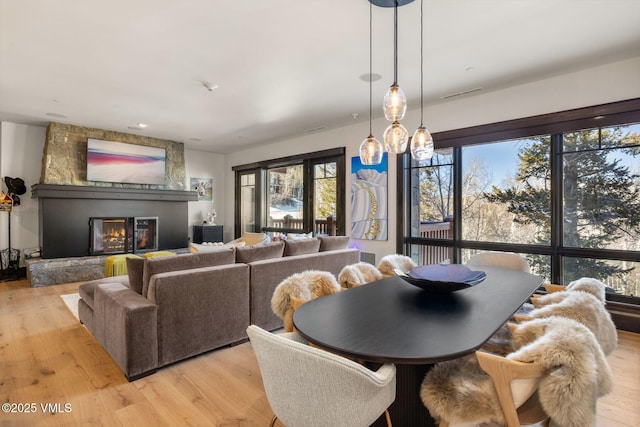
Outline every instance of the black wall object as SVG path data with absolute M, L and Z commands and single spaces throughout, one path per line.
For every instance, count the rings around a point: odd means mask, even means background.
M 186 191 L 127 189 L 108 187 L 91 187 L 38 184 L 32 187 L 32 197 L 39 198 L 39 238 L 42 258 L 48 259 L 55 258 L 89 256 L 90 236 L 89 217 L 158 217 L 159 229 L 159 250 L 186 248 L 188 244 L 188 201 L 197 201 L 197 192 Z

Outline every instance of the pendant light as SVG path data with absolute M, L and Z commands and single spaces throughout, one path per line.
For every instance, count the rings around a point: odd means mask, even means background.
M 431 159 L 433 155 L 434 147 L 432 136 L 424 126 L 423 121 L 423 96 L 424 98 L 423 83 L 424 76 L 423 69 L 423 38 L 424 40 L 423 31 L 423 4 L 424 0 L 421 0 L 421 44 L 421 97 L 420 95 L 421 103 L 421 123 L 420 125 L 413 135 L 410 148 L 413 159 L 418 161 Z
M 383 108 L 386 119 L 393 122 L 401 120 L 404 116 L 407 108 L 407 104 L 406 97 L 403 91 L 397 83 L 398 42 L 398 25 L 397 21 L 398 13 L 398 1 L 394 0 L 394 79 L 393 83 L 385 95 L 384 98 Z
M 394 0 L 394 82 L 385 95 L 384 100 L 383 107 L 386 119 L 394 122 L 384 131 L 383 138 L 385 151 L 397 154 L 404 153 L 407 147 L 409 135 L 407 130 L 399 121 L 404 117 L 407 107 L 406 97 L 404 93 L 397 83 L 398 32 L 397 18 L 398 10 L 398 1 Z
M 372 81 L 373 83 L 372 74 L 372 5 L 370 2 L 370 20 L 369 35 L 370 39 L 369 54 L 369 87 L 370 131 L 369 135 L 361 144 L 359 150 L 359 155 L 362 165 L 377 165 L 381 163 L 384 151 L 383 145 L 373 136 L 372 129 Z

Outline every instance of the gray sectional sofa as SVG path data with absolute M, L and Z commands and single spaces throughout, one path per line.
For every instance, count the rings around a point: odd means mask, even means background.
M 346 248 L 349 237 L 321 237 L 314 240 L 267 243 L 259 246 L 214 248 L 209 252 L 144 259 L 128 258 L 127 263 L 128 275 L 90 281 L 80 286 L 79 316 L 81 321 L 90 331 L 116 362 L 130 381 L 152 373 L 158 368 L 208 351 L 245 340 L 247 327 L 252 323 L 270 331 L 282 327 L 282 320 L 272 312 L 270 301 L 276 286 L 292 274 L 306 270 L 328 271 L 337 276 L 343 267 L 359 261 L 359 250 Z

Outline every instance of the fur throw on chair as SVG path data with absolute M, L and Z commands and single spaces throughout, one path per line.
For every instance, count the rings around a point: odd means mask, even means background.
M 596 398 L 608 393 L 611 388 L 610 372 L 604 356 L 592 333 L 584 326 L 570 319 L 558 317 L 532 320 L 519 325 L 512 325 L 515 346 L 521 348 L 506 357 L 523 362 L 534 362 L 540 364 L 548 372 L 540 381 L 538 389 L 539 399 L 545 411 L 558 427 L 581 427 L 594 425 L 595 420 Z M 432 416 L 437 419 L 444 419 L 451 423 L 504 423 L 504 417 L 491 378 L 480 367 L 474 354 L 438 364 L 426 374 L 421 387 L 420 397 Z
M 567 290 L 548 294 L 536 299 L 532 303 L 536 308 L 527 315 L 533 318 L 543 318 L 551 316 L 561 316 L 575 320 L 584 325 L 593 332 L 605 355 L 609 355 L 617 346 L 617 331 L 610 314 L 605 307 L 604 284 L 595 279 L 583 278 L 577 281 L 572 282 L 567 286 Z
M 420 394 L 421 399 L 433 418 L 437 420 L 445 419 L 449 424 L 468 423 L 478 424 L 496 422 L 504 425 L 504 419 L 493 383 L 488 374 L 482 370 L 475 355 L 471 355 L 436 364 L 426 375 L 421 385 Z
M 284 321 L 284 329 L 288 332 L 294 331 L 293 322 L 293 314 L 298 307 L 309 300 L 341 291 L 341 288 L 332 273 L 321 271 L 309 270 L 299 273 L 297 273 L 283 280 L 276 288 L 271 300 L 271 304 L 273 312 Z
M 364 262 L 360 262 L 355 264 L 345 266 L 340 272 L 338 276 L 338 281 L 343 290 L 348 289 L 382 279 L 382 275 L 378 269 L 371 264 Z
M 556 425 L 563 427 L 582 427 L 595 425 L 596 399 L 610 393 L 612 386 L 611 373 L 605 357 L 592 332 L 576 321 L 561 317 L 554 316 L 546 318 L 527 321 L 512 328 L 515 346 L 520 349 L 506 357 L 523 362 L 536 362 L 549 372 L 542 378 L 538 389 L 541 405 Z
M 377 267 L 380 272 L 384 278 L 390 277 L 396 275 L 394 269 L 398 269 L 404 272 L 406 272 L 417 266 L 417 265 L 410 257 L 402 255 L 396 254 L 391 254 L 383 257 L 380 261 Z

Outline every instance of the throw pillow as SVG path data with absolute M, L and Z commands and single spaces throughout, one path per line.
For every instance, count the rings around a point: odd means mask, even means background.
M 321 241 L 315 238 L 300 240 L 285 240 L 284 256 L 291 256 L 307 254 L 314 253 L 318 253 L 320 246 Z
M 313 237 L 313 232 L 308 232 L 310 233 L 288 233 L 287 236 L 287 240 L 299 240 L 312 239 Z
M 325 236 L 323 237 L 319 237 L 320 243 L 320 252 L 327 251 L 337 250 L 342 249 L 347 249 L 350 238 L 349 236 Z
M 246 232 L 243 234 L 242 241 L 248 246 L 252 246 L 262 242 L 267 237 L 265 233 L 258 233 Z
M 126 259 L 127 272 L 129 279 L 129 287 L 137 293 L 142 294 L 143 286 L 143 275 L 145 258 L 135 258 L 131 257 Z
M 270 242 L 256 246 L 236 247 L 236 263 L 248 263 L 261 260 L 282 257 L 284 246 L 283 242 Z
M 191 253 L 215 252 L 225 251 L 230 249 L 229 248 L 221 244 L 220 245 L 216 244 L 206 245 L 204 244 L 190 243 L 189 248 Z

